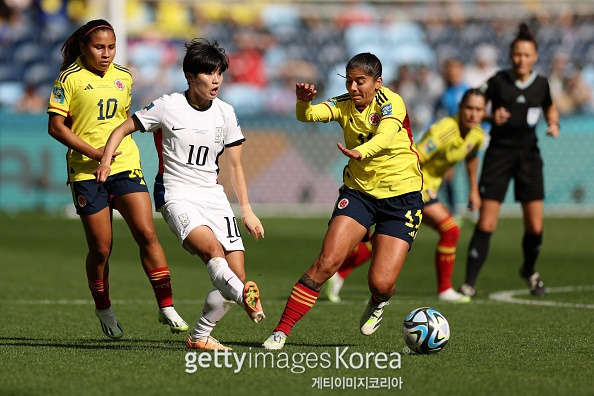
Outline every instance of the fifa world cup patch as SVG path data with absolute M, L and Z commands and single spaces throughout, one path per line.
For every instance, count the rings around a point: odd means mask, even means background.
M 334 107 L 336 104 L 336 100 L 333 98 L 327 99 L 325 103 L 329 105 L 330 107 Z
M 54 86 L 52 90 L 52 96 L 50 100 L 50 101 L 55 102 L 60 104 L 64 104 L 65 97 L 64 96 L 64 92 L 63 88 L 56 86 Z
M 77 202 L 79 207 L 85 207 L 87 203 L 85 196 L 81 195 L 80 194 L 77 198 Z
M 184 213 L 180 215 L 179 214 L 178 218 L 181 224 L 184 228 L 188 226 L 190 223 L 190 221 L 188 216 L 186 213 Z
M 375 126 L 379 125 L 381 117 L 380 116 L 378 113 L 371 113 L 369 116 L 368 120 L 370 124 Z
M 337 207 L 339 209 L 343 209 L 347 207 L 349 203 L 349 200 L 347 198 L 343 198 L 338 202 Z
M 385 116 L 392 115 L 392 104 L 390 103 L 382 107 L 381 106 L 381 110 L 382 116 Z
M 118 79 L 114 81 L 114 84 L 117 89 L 121 91 L 125 89 L 125 86 L 124 82 Z

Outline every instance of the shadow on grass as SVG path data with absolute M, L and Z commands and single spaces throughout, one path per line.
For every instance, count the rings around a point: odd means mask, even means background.
M 184 345 L 183 341 L 177 340 L 169 340 L 123 339 L 118 340 L 100 339 L 76 339 L 65 341 L 53 339 L 32 338 L 22 337 L 0 337 L 0 346 L 35 347 L 33 348 L 45 347 L 75 349 L 100 350 L 149 350 L 153 349 L 164 350 L 184 350 Z

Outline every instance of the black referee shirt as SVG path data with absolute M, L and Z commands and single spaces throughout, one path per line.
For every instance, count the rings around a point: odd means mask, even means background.
M 481 88 L 491 102 L 493 112 L 503 105 L 512 115 L 505 124 L 501 126 L 493 125 L 491 131 L 491 144 L 509 147 L 530 147 L 535 146 L 537 141 L 536 130 L 536 125 L 540 117 L 544 116 L 542 110 L 550 107 L 552 103 L 548 81 L 545 77 L 538 75 L 534 72 L 526 82 L 516 81 L 511 70 L 502 70 L 489 79 Z

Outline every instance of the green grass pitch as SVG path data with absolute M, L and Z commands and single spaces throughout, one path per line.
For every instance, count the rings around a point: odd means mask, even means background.
M 266 239 L 256 242 L 245 235 L 247 276 L 259 284 L 267 319 L 256 326 L 237 306 L 219 323 L 213 335 L 252 362 L 252 367 L 244 366 L 198 367 L 194 374 L 186 373 L 185 333 L 174 335 L 157 322 L 157 309 L 150 285 L 140 266 L 137 248 L 123 220 L 114 220 L 114 249 L 109 263 L 112 304 L 124 329 L 124 337 L 117 341 L 108 340 L 101 332 L 87 286 L 84 265 L 86 246 L 81 222 L 42 214 L 0 215 L 0 313 L 0 394 L 5 395 L 81 395 L 152 395 L 171 394 L 234 395 L 372 394 L 457 395 L 521 394 L 525 395 L 592 394 L 594 355 L 594 292 L 593 239 L 594 219 L 546 218 L 544 242 L 537 268 L 551 293 L 539 300 L 519 293 L 512 298 L 533 304 L 492 300 L 491 293 L 527 288 L 517 274 L 521 259 L 521 219 L 502 219 L 492 239 L 490 254 L 478 282 L 478 295 L 469 305 L 449 305 L 437 302 L 433 258 L 437 235 L 430 229 L 422 226 L 397 283 L 397 292 L 386 309 L 381 327 L 370 338 L 359 334 L 358 322 L 369 296 L 366 281 L 367 265 L 356 269 L 343 288 L 341 304 L 330 304 L 322 295 L 314 307 L 296 326 L 284 349 L 266 356 L 254 367 L 263 342 L 277 323 L 292 286 L 318 254 L 328 219 L 264 219 Z M 204 265 L 183 250 L 162 219 L 156 218 L 157 229 L 169 262 L 177 311 L 193 326 L 201 310 L 203 298 L 211 286 Z M 442 352 L 427 356 L 405 354 L 400 328 L 406 313 L 419 306 L 433 306 L 445 315 L 451 326 L 451 340 Z M 456 287 L 463 279 L 466 251 L 473 227 L 468 222 L 462 229 L 454 278 Z M 392 368 L 374 365 L 358 367 L 364 357 L 399 352 L 399 367 Z M 331 362 L 299 372 L 297 360 L 309 357 L 309 365 L 322 356 Z M 336 381 L 360 383 L 358 388 L 330 389 L 319 384 Z M 348 368 L 335 360 L 336 353 L 344 350 Z M 401 380 L 400 389 L 387 389 L 385 381 L 393 381 Z M 380 389 L 368 388 L 374 384 L 383 385 Z

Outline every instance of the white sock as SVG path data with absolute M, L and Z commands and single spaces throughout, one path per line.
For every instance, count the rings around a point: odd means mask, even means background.
M 207 267 L 211 281 L 215 287 L 219 289 L 224 297 L 228 299 L 236 302 L 242 306 L 244 305 L 243 298 L 243 291 L 244 285 L 243 283 L 230 268 L 226 260 L 221 257 L 214 257 L 207 263 Z
M 221 293 L 219 289 L 215 287 L 216 288 L 211 289 L 206 298 L 201 316 L 198 320 L 191 334 L 192 339 L 196 340 L 208 337 L 216 325 L 224 316 L 234 304 L 234 302 L 225 298 Z

